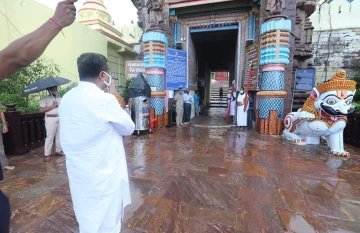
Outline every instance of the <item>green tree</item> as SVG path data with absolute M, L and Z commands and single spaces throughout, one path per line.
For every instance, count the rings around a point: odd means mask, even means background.
M 34 82 L 45 77 L 52 76 L 57 76 L 59 73 L 59 69 L 57 65 L 53 64 L 49 64 L 42 59 L 38 59 L 33 63 L 29 66 L 22 69 L 1 82 L 0 83 L 0 102 L 4 105 L 15 104 L 18 111 L 23 112 L 37 112 L 39 98 L 45 94 L 44 92 L 27 96 L 23 96 L 23 91 L 25 87 Z
M 72 82 L 70 83 L 65 86 L 59 87 L 58 92 L 58 94 L 62 97 L 69 91 L 73 88 L 77 86 L 79 84 L 76 82 Z

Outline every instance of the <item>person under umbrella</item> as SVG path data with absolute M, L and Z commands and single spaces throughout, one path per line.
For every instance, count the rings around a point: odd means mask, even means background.
M 40 100 L 40 112 L 45 112 L 45 119 L 46 137 L 44 149 L 44 162 L 48 162 L 51 161 L 50 155 L 52 154 L 53 144 L 55 139 L 56 148 L 55 149 L 55 155 L 64 156 L 60 143 L 59 126 L 58 107 L 62 98 L 58 95 L 57 86 L 48 88 L 49 95 Z
M 64 155 L 62 151 L 59 138 L 59 128 L 58 107 L 60 103 L 61 99 L 57 91 L 57 87 L 61 85 L 66 84 L 70 82 L 70 80 L 64 78 L 58 77 L 48 77 L 37 81 L 29 85 L 25 88 L 24 93 L 26 95 L 39 92 L 46 90 L 49 92 L 49 95 L 40 100 L 40 107 L 39 111 L 45 113 L 45 118 L 46 138 L 44 148 L 44 162 L 48 162 L 51 161 L 50 155 L 52 154 L 52 150 L 54 141 L 55 138 L 56 146 L 56 151 L 55 155 L 62 156 Z

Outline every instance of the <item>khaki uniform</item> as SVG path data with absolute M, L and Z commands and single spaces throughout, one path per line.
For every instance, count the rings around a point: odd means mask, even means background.
M 183 120 L 184 106 L 184 99 L 182 94 L 177 93 L 174 98 L 174 99 L 176 102 L 176 122 L 177 126 L 181 126 L 179 125 L 182 124 Z
M 56 150 L 56 152 L 61 152 L 62 150 L 60 143 L 59 126 L 58 108 L 55 108 L 47 112 L 45 112 L 45 119 L 46 137 L 44 149 L 45 156 L 47 156 L 51 155 L 54 141 L 55 138 Z M 60 104 L 61 99 L 60 97 L 56 97 L 56 98 L 51 95 L 48 96 L 43 98 L 40 102 L 40 107 L 44 108 L 52 106 L 55 100 Z

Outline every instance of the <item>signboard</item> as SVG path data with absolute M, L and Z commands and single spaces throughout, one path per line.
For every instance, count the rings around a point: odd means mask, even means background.
M 311 91 L 315 84 L 315 80 L 316 72 L 315 68 L 299 68 L 301 69 L 296 69 L 295 76 L 294 91 Z
M 223 82 L 228 81 L 228 72 L 215 72 L 215 80 L 218 81 Z
M 130 79 L 136 77 L 137 74 L 140 73 L 145 73 L 144 62 L 139 60 L 135 60 L 131 61 L 126 61 L 125 66 L 125 71 L 126 79 Z
M 166 89 L 171 90 L 176 90 L 181 87 L 186 89 L 188 80 L 187 73 L 187 55 L 186 51 L 178 50 L 169 48 L 168 50 L 167 48 L 166 61 Z
M 255 91 L 257 90 L 258 78 L 259 55 L 259 49 L 258 45 L 254 44 L 253 45 L 246 47 L 246 55 L 245 57 L 246 61 L 246 65 L 244 75 L 244 85 L 243 85 L 245 89 L 249 88 L 250 91 Z

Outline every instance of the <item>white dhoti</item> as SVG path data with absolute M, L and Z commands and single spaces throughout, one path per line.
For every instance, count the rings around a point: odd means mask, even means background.
M 130 117 L 120 106 L 114 96 L 104 93 L 94 83 L 80 82 L 78 86 L 74 88 L 65 95 L 59 108 L 60 122 L 60 138 L 63 149 L 66 156 L 66 163 L 72 200 L 75 214 L 80 226 L 80 233 L 119 233 L 121 229 L 121 224 L 125 207 L 131 203 L 130 197 L 129 184 L 125 152 L 123 144 L 123 136 L 132 134 L 135 126 Z
M 246 104 L 247 109 L 245 109 L 245 104 L 246 98 L 245 100 L 246 95 L 244 92 L 243 94 L 239 94 L 236 101 L 238 106 L 237 107 L 237 126 L 241 127 L 242 126 L 247 126 L 247 118 L 248 104 Z

